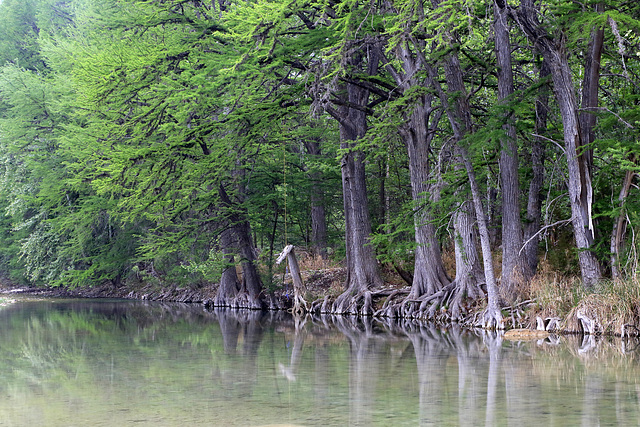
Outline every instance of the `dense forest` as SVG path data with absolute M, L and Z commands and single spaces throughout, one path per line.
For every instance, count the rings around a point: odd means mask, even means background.
M 216 288 L 215 305 L 260 308 L 280 285 L 275 258 L 286 244 L 294 244 L 317 264 L 341 263 L 347 271 L 343 290 L 315 308 L 326 312 L 405 317 L 458 319 L 467 312 L 467 301 L 487 301 L 479 323 L 489 327 L 503 326 L 504 309 L 531 298 L 532 286 L 543 275 L 555 285 L 576 278 L 566 292 L 588 292 L 614 282 L 638 288 L 640 209 L 637 186 L 640 124 L 640 6 L 636 1 L 502 0 L 376 0 L 246 1 L 224 0 L 4 0 L 0 1 L 0 271 L 8 282 L 85 288 L 102 282 L 124 287 L 137 282 Z M 381 304 L 374 303 L 391 273 L 407 282 Z

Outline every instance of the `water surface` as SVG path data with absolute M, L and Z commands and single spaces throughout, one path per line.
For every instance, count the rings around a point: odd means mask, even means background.
M 282 313 L 207 311 L 197 305 L 93 300 L 21 301 L 0 309 L 0 426 L 156 426 L 227 425 L 252 426 L 283 424 L 328 426 L 503 425 L 637 425 L 640 419 L 640 371 L 635 341 L 601 340 L 566 337 L 528 342 L 506 342 L 496 334 L 405 323 L 357 322 L 350 318 L 326 317 L 297 322 Z

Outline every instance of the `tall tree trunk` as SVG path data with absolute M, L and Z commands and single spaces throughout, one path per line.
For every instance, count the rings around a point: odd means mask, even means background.
M 545 85 L 540 91 L 535 103 L 535 129 L 536 135 L 533 140 L 530 156 L 531 156 L 532 176 L 529 184 L 529 188 L 527 206 L 526 223 L 524 231 L 524 242 L 526 242 L 523 252 L 530 270 L 534 275 L 537 269 L 540 237 L 535 235 L 540 231 L 542 202 L 541 193 L 544 182 L 544 166 L 545 146 L 542 136 L 546 132 L 549 107 L 548 103 L 549 95 L 548 87 Z M 548 77 L 550 73 L 547 62 L 543 59 L 539 74 L 539 79 L 542 80 Z
M 423 58 L 423 65 L 430 78 L 430 82 L 445 107 L 448 118 L 453 131 L 453 138 L 456 144 L 455 153 L 460 163 L 464 165 L 469 180 L 479 233 L 483 259 L 484 274 L 488 293 L 488 304 L 482 318 L 482 326 L 489 328 L 504 328 L 503 318 L 501 313 L 498 289 L 493 268 L 490 239 L 487 223 L 487 217 L 483 209 L 482 200 L 474 170 L 466 147 L 463 140 L 466 134 L 473 131 L 471 112 L 467 97 L 467 92 L 464 85 L 463 76 L 459 61 L 455 51 L 455 44 L 452 36 L 445 27 L 442 33 L 443 39 L 451 51 L 443 59 L 444 72 L 447 85 L 447 93 L 445 93 L 439 83 L 437 74 L 431 65 Z M 440 5 L 440 0 L 432 0 L 433 7 L 438 9 Z
M 621 211 L 615 220 L 612 231 L 610 245 L 612 277 L 615 279 L 619 279 L 623 278 L 623 274 L 620 268 L 619 258 L 621 246 L 627 223 L 627 216 L 624 208 L 627 197 L 633 183 L 633 179 L 638 175 L 635 171 L 627 170 L 623 181 L 618 200 Z
M 483 264 L 488 296 L 488 305 L 483 315 L 482 326 L 491 329 L 503 329 L 504 327 L 502 315 L 500 309 L 499 295 L 494 272 L 492 255 L 490 243 L 490 239 L 485 212 L 482 203 L 481 195 L 479 190 L 475 173 L 466 148 L 459 144 L 457 145 L 458 155 L 464 165 L 468 175 L 477 222 L 483 260 Z
M 477 251 L 477 233 L 473 226 L 474 222 L 474 210 L 473 203 L 469 202 L 464 202 L 459 207 L 455 214 L 454 227 L 455 262 L 456 270 L 455 278 L 457 294 L 455 298 L 450 305 L 452 319 L 457 319 L 461 315 L 462 297 L 466 297 L 473 300 L 483 296 L 481 289 L 477 283 L 485 283 L 483 269 L 480 265 L 480 261 Z
M 346 234 L 347 279 L 345 292 L 335 300 L 332 310 L 337 313 L 345 313 L 369 315 L 373 312 L 369 290 L 375 286 L 382 286 L 383 282 L 380 276 L 373 246 L 370 244 L 371 226 L 367 195 L 364 155 L 362 151 L 355 148 L 356 141 L 365 135 L 367 127 L 366 114 L 363 110 L 369 98 L 369 91 L 357 84 L 347 82 L 342 85 L 346 96 L 342 101 L 338 114 L 334 115 L 339 121 L 341 148 L 346 151 L 341 160 L 341 167 Z M 347 62 L 353 72 L 363 69 L 363 54 L 352 50 Z M 377 57 L 372 52 L 369 56 L 368 74 L 373 75 L 377 70 Z M 364 300 L 361 311 L 357 308 L 360 299 Z
M 517 297 L 519 285 L 531 275 L 520 250 L 523 242 L 522 225 L 520 219 L 520 212 L 518 166 L 518 150 L 513 113 L 505 112 L 503 129 L 504 135 L 502 139 L 500 159 L 500 170 L 502 193 L 502 260 L 501 293 L 506 300 L 514 302 Z M 494 1 L 494 15 L 495 49 L 497 61 L 498 93 L 498 100 L 503 103 L 508 103 L 511 96 L 514 92 L 514 87 L 511 56 L 511 48 L 509 30 L 507 22 L 507 15 L 504 5 L 500 6 L 498 1 Z
M 579 114 L 579 119 L 583 148 L 580 154 L 589 174 L 592 175 L 593 159 L 593 147 L 590 145 L 594 142 L 595 136 L 594 131 L 597 119 L 594 111 L 598 106 L 598 89 L 600 77 L 600 66 L 604 37 L 604 29 L 600 28 L 594 28 L 591 32 L 589 41 L 585 55 L 585 67 L 582 85 L 582 93 L 581 110 Z M 596 8 L 599 12 L 601 8 L 599 4 Z
M 427 114 L 424 107 L 415 106 L 409 125 L 410 129 L 405 140 L 409 156 L 409 166 L 413 200 L 415 205 L 414 214 L 414 227 L 416 246 L 413 280 L 409 298 L 416 298 L 434 293 L 450 282 L 443 263 L 439 243 L 436 236 L 436 231 L 428 205 L 428 195 L 434 189 L 427 183 L 430 177 L 428 153 L 429 145 Z
M 246 213 L 243 208 L 233 203 L 226 190 L 223 184 L 219 184 L 218 193 L 224 208 L 228 211 L 225 215 L 228 217 L 235 235 L 237 250 L 241 258 L 242 278 L 239 294 L 235 301 L 235 305 L 245 308 L 258 309 L 263 309 L 262 293 L 263 291 L 263 285 L 258 272 L 256 264 L 257 258 L 251 235 L 250 225 L 246 219 Z
M 554 86 L 554 94 L 561 113 L 564 131 L 565 152 L 568 168 L 568 186 L 572 216 L 572 221 L 583 285 L 589 288 L 602 277 L 599 262 L 593 250 L 594 232 L 592 213 L 592 186 L 589 159 L 585 153 L 578 111 L 577 102 L 567 55 L 564 35 L 552 39 L 539 22 L 533 0 L 521 0 L 521 5 L 513 15 L 521 28 L 534 44 L 548 63 Z
M 322 188 L 322 174 L 318 171 L 313 171 L 308 174 L 311 180 L 311 194 L 310 198 L 311 204 L 311 216 L 312 232 L 311 241 L 315 254 L 320 256 L 325 260 L 327 257 L 327 230 L 326 213 L 324 203 L 324 194 Z M 320 144 L 318 140 L 314 138 L 307 138 L 304 143 L 307 153 L 312 156 L 321 156 L 321 151 Z
M 220 235 L 220 244 L 224 262 L 228 264 L 223 271 L 220 280 L 220 284 L 214 300 L 214 305 L 219 307 L 224 306 L 231 306 L 233 301 L 237 296 L 240 289 L 239 283 L 236 271 L 234 251 L 233 232 L 229 225 L 226 224 Z
M 433 294 L 451 281 L 446 272 L 428 204 L 430 195 L 438 191 L 429 184 L 430 177 L 430 159 L 431 143 L 442 112 L 435 112 L 432 106 L 433 94 L 417 96 L 413 101 L 412 106 L 405 118 L 406 122 L 400 126 L 399 131 L 407 149 L 409 161 L 410 180 L 414 205 L 414 226 L 416 246 L 412 287 L 408 299 L 415 299 L 421 296 Z M 419 60 L 410 50 L 406 43 L 400 43 L 395 49 L 396 56 L 402 65 L 402 71 L 398 71 L 387 62 L 386 67 L 404 93 L 422 85 L 418 80 Z
M 453 98 L 452 104 L 447 110 L 449 121 L 452 127 L 456 144 L 456 155 L 465 168 L 469 181 L 479 234 L 483 260 L 484 273 L 488 295 L 488 303 L 482 319 L 482 326 L 489 328 L 504 328 L 503 320 L 500 308 L 499 294 L 494 272 L 489 233 L 487 223 L 487 218 L 483 207 L 482 200 L 475 173 L 467 148 L 463 144 L 463 139 L 466 133 L 473 132 L 471 112 L 467 98 L 460 65 L 457 56 L 449 53 L 444 60 L 445 77 L 450 97 Z M 446 105 L 450 104 L 446 98 L 441 100 Z

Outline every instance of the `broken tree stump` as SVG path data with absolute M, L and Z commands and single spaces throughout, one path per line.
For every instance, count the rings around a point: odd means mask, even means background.
M 302 295 L 304 288 L 304 286 L 295 254 L 293 245 L 287 245 L 279 256 L 275 262 L 279 265 L 286 257 L 293 282 L 294 296 L 293 315 L 302 315 L 308 312 L 307 304 Z

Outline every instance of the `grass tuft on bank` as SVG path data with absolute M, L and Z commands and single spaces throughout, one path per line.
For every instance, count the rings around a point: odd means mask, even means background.
M 637 335 L 640 331 L 640 281 L 637 277 L 624 280 L 614 280 L 604 281 L 590 288 L 584 288 L 578 278 L 559 278 L 546 276 L 532 280 L 530 288 L 531 298 L 537 302 L 530 316 L 533 320 L 538 316 L 544 319 L 556 317 L 561 319 L 561 329 L 570 332 L 585 332 L 585 322 L 592 322 L 593 332 L 597 334 L 609 334 L 622 335 L 631 333 Z M 587 319 L 582 322 L 580 318 Z

